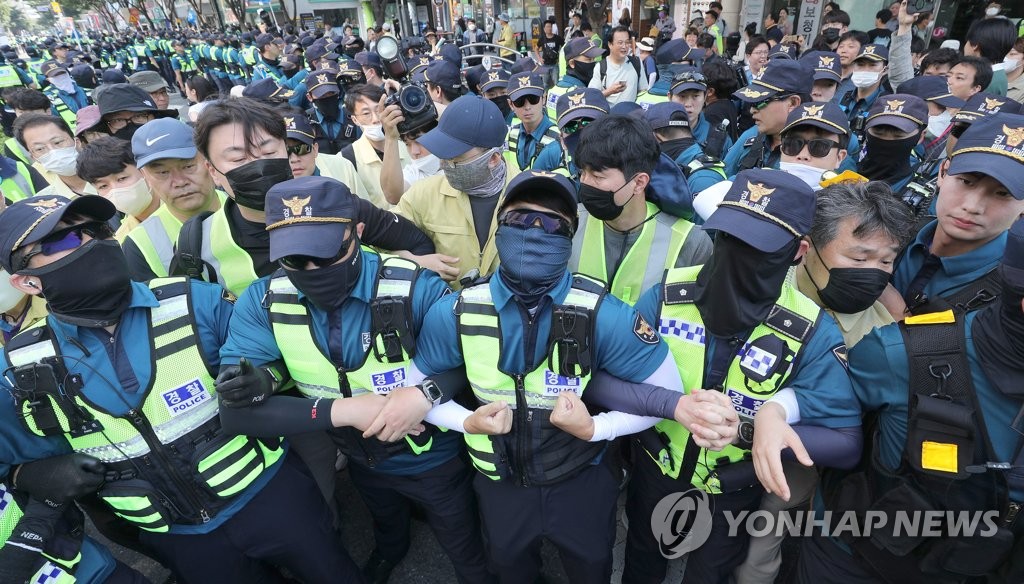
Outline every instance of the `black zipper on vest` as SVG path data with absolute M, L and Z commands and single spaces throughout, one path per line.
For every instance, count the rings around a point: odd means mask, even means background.
M 135 408 L 128 410 L 128 419 L 147 443 L 152 454 L 164 468 L 176 486 L 189 503 L 198 513 L 203 523 L 208 523 L 211 518 L 199 499 L 195 495 L 194 491 L 189 482 L 182 478 L 163 452 L 163 445 L 156 436 L 149 423 Z
M 516 464 L 520 477 L 520 484 L 524 487 L 529 486 L 528 474 L 526 461 L 528 444 L 527 433 L 528 422 L 532 421 L 532 413 L 529 409 L 526 400 L 525 392 L 524 375 L 516 373 L 513 377 L 515 383 L 516 401 L 517 406 L 514 418 L 517 428 L 517 439 L 518 445 L 516 455 Z

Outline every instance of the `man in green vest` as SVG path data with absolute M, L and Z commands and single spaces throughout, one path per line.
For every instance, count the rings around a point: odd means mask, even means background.
M 550 144 L 559 142 L 559 132 L 553 121 L 545 115 L 546 93 L 542 77 L 538 73 L 524 72 L 511 76 L 507 86 L 507 96 L 512 112 L 519 121 L 511 126 L 507 140 L 507 148 L 504 154 L 506 161 L 522 170 L 529 168 L 542 150 Z
M 170 63 L 175 76 L 176 84 L 182 97 L 186 95 L 185 84 L 190 78 L 198 73 L 198 67 L 191 53 L 185 45 L 179 40 L 172 41 L 173 53 L 170 57 Z
M 723 582 L 746 557 L 747 533 L 730 534 L 722 514 L 757 510 L 765 488 L 787 501 L 791 495 L 783 475 L 781 451 L 789 447 L 804 466 L 817 463 L 844 468 L 855 466 L 860 456 L 860 411 L 847 373 L 846 346 L 835 322 L 795 287 L 788 269 L 805 254 L 810 245 L 802 238 L 810 231 L 815 211 L 815 193 L 800 179 L 778 170 L 755 169 L 742 172 L 705 228 L 717 231 L 713 255 L 704 266 L 668 269 L 663 284 L 648 291 L 637 304 L 637 311 L 652 323 L 669 344 L 687 390 L 702 388 L 728 396 L 740 418 L 738 441 L 716 454 L 707 453 L 681 425 L 666 420 L 641 436 L 634 451 L 635 467 L 627 498 L 627 512 L 631 526 L 651 526 L 652 511 L 665 496 L 683 491 L 694 505 L 704 505 L 710 527 L 699 531 L 706 541 L 696 541 L 671 524 L 628 530 L 624 582 L 649 582 L 663 579 L 667 560 L 689 552 L 684 582 Z M 814 439 L 800 439 L 808 432 Z
M 632 116 L 602 116 L 581 130 L 574 160 L 580 169 L 579 197 L 584 209 L 580 214 L 580 227 L 574 238 L 569 268 L 609 283 L 611 293 L 632 306 L 646 290 L 659 283 L 666 269 L 704 264 L 711 254 L 712 244 L 709 237 L 687 220 L 669 215 L 645 199 L 645 190 L 661 154 L 658 143 L 646 122 Z
M 303 581 L 358 580 L 358 572 L 331 526 L 326 507 L 314 483 L 280 438 L 255 438 L 230 434 L 220 426 L 214 381 L 232 307 L 229 295 L 218 286 L 178 278 L 153 280 L 148 285 L 131 281 L 123 254 L 106 222 L 117 213 L 112 203 L 98 196 L 81 196 L 72 201 L 55 195 L 19 201 L 0 214 L 0 264 L 11 275 L 12 284 L 26 294 L 45 295 L 51 315 L 15 336 L 3 347 L 12 399 L 1 400 L 0 407 L 19 412 L 22 424 L 4 430 L 21 436 L 20 464 L 48 456 L 56 444 L 65 453 L 88 454 L 101 468 L 105 480 L 96 495 L 125 522 L 139 530 L 140 542 L 181 581 L 255 582 L 265 578 L 279 565 Z

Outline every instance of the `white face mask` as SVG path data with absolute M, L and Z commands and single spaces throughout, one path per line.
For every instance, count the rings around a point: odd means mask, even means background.
M 1001 11 L 1000 8 L 994 7 L 990 7 L 985 10 L 985 14 L 988 16 L 994 16 L 998 15 Z
M 130 216 L 136 217 L 152 203 L 152 195 L 148 186 L 144 179 L 140 178 L 137 182 L 130 186 L 121 188 L 111 189 L 106 196 L 118 211 Z
M 852 73 L 851 80 L 855 87 L 860 88 L 864 88 L 869 87 L 877 83 L 880 78 L 880 72 L 862 71 L 857 71 Z
M 409 166 L 415 176 L 415 180 L 435 176 L 441 172 L 440 165 L 440 160 L 432 154 L 429 154 L 420 158 L 411 160 Z
M 476 29 L 476 27 L 475 23 L 472 23 L 468 25 L 468 30 L 473 31 L 477 30 Z
M 782 171 L 797 177 L 804 182 L 814 190 L 817 191 L 821 189 L 820 183 L 823 173 L 828 171 L 816 167 L 800 163 L 779 161 L 779 169 Z
M 26 295 L 11 284 L 9 274 L 4 270 L 0 268 L 0 313 L 7 313 L 13 309 Z
M 53 77 L 48 78 L 49 82 L 58 89 L 67 93 L 74 93 L 74 83 L 69 74 L 60 74 Z
M 37 160 L 47 171 L 52 172 L 60 176 L 72 176 L 76 174 L 76 166 L 78 151 L 73 145 L 69 147 L 51 150 Z
M 1020 59 L 1004 59 L 1003 63 L 1005 72 L 1013 71 L 1020 67 L 1022 62 Z
M 952 115 L 948 109 L 941 114 L 933 116 L 929 116 L 927 127 L 927 133 L 933 137 L 939 137 L 949 126 L 952 119 Z
M 369 125 L 361 126 L 363 134 L 367 136 L 372 141 L 383 141 L 385 137 L 382 127 L 379 123 L 375 125 Z

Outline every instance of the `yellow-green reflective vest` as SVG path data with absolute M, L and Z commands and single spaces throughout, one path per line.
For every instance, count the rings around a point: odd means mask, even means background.
M 216 270 L 218 283 L 238 297 L 253 282 L 258 279 L 251 256 L 235 242 L 232 236 L 225 208 L 223 207 L 202 222 L 202 241 L 201 258 Z
M 30 166 L 33 162 L 30 155 L 20 143 L 13 137 L 7 139 L 5 142 L 7 149 L 15 156 L 17 161 L 23 162 L 26 166 Z
M 73 133 L 76 131 L 76 126 L 77 118 L 76 113 L 71 110 L 64 100 L 59 94 L 57 89 L 52 86 L 48 86 L 44 91 L 59 115 L 66 123 Z
M 23 85 L 21 79 L 13 65 L 0 65 L 0 88 L 5 88 Z
M 73 584 L 76 580 L 73 574 L 82 557 L 79 550 L 75 557 L 69 560 L 52 557 L 44 552 L 42 553 L 39 561 L 41 565 L 28 582 L 32 583 L 59 584 Z M 23 515 L 23 511 L 15 499 L 14 494 L 4 483 L 0 482 L 0 548 L 9 539 Z
M 510 128 L 507 138 L 507 147 L 504 153 L 505 161 L 514 168 L 521 170 L 525 170 L 530 168 L 543 149 L 549 144 L 559 141 L 560 134 L 557 125 L 550 125 L 545 131 L 536 147 L 532 156 L 527 162 L 526 167 L 520 167 L 518 159 L 518 148 L 520 137 L 523 131 L 522 123 L 516 123 Z
M 166 277 L 172 259 L 174 255 L 174 246 L 183 223 L 175 217 L 167 208 L 166 204 L 162 204 L 156 211 L 128 234 L 128 239 L 132 240 L 145 259 L 151 271 L 158 277 Z
M 666 224 L 655 218 L 644 223 L 640 234 L 620 262 L 610 286 L 611 293 L 631 306 L 635 304 L 643 292 L 660 282 L 666 270 L 673 268 L 686 239 L 694 225 L 685 219 L 677 219 L 673 224 Z M 590 215 L 581 226 L 582 232 L 578 271 L 603 281 L 609 281 L 605 254 L 604 223 Z M 660 212 L 655 204 L 647 202 L 648 218 Z
M 765 320 L 754 328 L 730 365 L 721 389 L 731 400 L 740 418 L 739 445 L 729 445 L 719 452 L 701 450 L 696 459 L 696 466 L 690 481 L 694 486 L 711 493 L 721 493 L 717 468 L 749 457 L 754 428 L 753 419 L 760 406 L 785 385 L 802 348 L 817 324 L 822 310 L 787 280 L 776 303 Z M 666 274 L 663 285 L 663 300 L 657 322 L 659 331 L 670 347 L 685 388 L 702 388 L 704 384 L 706 333 L 702 318 L 694 302 L 696 293 L 695 280 L 701 266 L 670 269 Z M 673 478 L 679 478 L 684 451 L 690 436 L 688 431 L 676 421 L 662 420 L 655 427 L 666 447 L 656 454 L 648 452 L 665 474 Z M 776 355 L 764 348 L 774 346 L 785 348 Z
M 501 324 L 493 303 L 489 281 L 463 290 L 455 309 L 458 322 L 459 341 L 464 356 L 466 371 L 474 396 L 479 405 L 502 400 L 515 410 L 511 433 L 501 436 L 465 434 L 464 438 L 472 463 L 482 475 L 492 480 L 514 480 L 523 485 L 556 483 L 590 463 L 605 447 L 600 443 L 590 443 L 578 439 L 552 425 L 548 420 L 561 392 L 570 391 L 582 395 L 592 372 L 568 377 L 550 369 L 551 364 L 563 362 L 558 350 L 525 375 L 502 371 L 500 365 L 502 349 Z M 596 318 L 597 309 L 606 292 L 604 284 L 581 274 L 574 274 L 571 288 L 561 305 L 589 311 L 592 323 Z M 537 342 L 546 342 L 546 336 L 542 331 Z
M 144 530 L 167 533 L 171 524 L 205 524 L 284 455 L 282 439 L 258 439 L 240 435 L 228 435 L 221 429 L 213 379 L 199 344 L 199 336 L 192 313 L 190 285 L 186 278 L 163 278 L 148 283 L 160 305 L 150 309 L 149 337 L 154 373 L 140 406 L 116 417 L 82 396 L 79 391 L 65 387 L 66 398 L 38 392 L 33 396 L 51 408 L 33 408 L 31 399 L 21 399 L 20 409 L 27 429 L 38 436 L 60 433 L 75 450 L 100 459 L 123 479 L 107 482 L 97 495 L 120 517 Z M 16 336 L 7 346 L 8 365 L 15 367 L 32 364 L 61 355 L 45 319 Z M 53 412 L 61 429 L 48 432 L 44 418 L 37 418 L 36 411 Z M 66 413 L 76 408 L 85 413 L 85 422 L 72 420 Z
M 16 162 L 17 173 L 11 177 L 3 179 L 0 183 L 0 193 L 2 193 L 3 197 L 13 203 L 35 195 L 35 193 L 32 187 L 32 179 L 27 166 L 21 162 Z
M 258 49 L 254 46 L 242 48 L 241 54 L 244 61 L 247 66 L 252 67 L 257 64 L 259 56 Z
M 669 95 L 659 95 L 653 94 L 648 91 L 638 96 L 636 100 L 636 103 L 642 106 L 646 110 L 650 105 L 669 101 Z
M 368 339 L 363 337 L 364 353 L 363 361 L 356 370 L 346 370 L 333 364 L 325 347 L 320 347 L 311 328 L 312 320 L 307 306 L 299 301 L 297 290 L 282 270 L 270 280 L 265 303 L 274 336 L 291 377 L 302 394 L 311 399 L 339 399 L 374 393 L 386 395 L 394 389 L 406 386 L 412 356 L 403 347 L 401 359 L 392 362 L 387 360 L 381 331 L 372 330 Z M 361 459 L 369 465 L 398 453 L 409 452 L 418 455 L 432 448 L 432 430 L 417 437 L 407 436 L 404 441 L 390 444 L 374 439 L 362 439 L 360 431 L 353 428 L 337 428 L 329 432 L 343 452 Z M 411 310 L 411 293 L 420 268 L 415 262 L 390 256 L 380 262 L 371 312 L 382 304 L 402 303 L 404 310 Z M 413 334 L 409 331 L 399 334 Z

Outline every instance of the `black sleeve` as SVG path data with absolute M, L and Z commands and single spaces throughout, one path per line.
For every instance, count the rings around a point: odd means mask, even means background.
M 469 388 L 469 384 L 464 365 L 441 373 L 429 376 L 429 377 L 438 387 L 441 391 L 442 397 L 439 403 L 444 403 L 449 401 L 459 394 L 465 389 Z
M 793 430 L 798 434 L 812 460 L 817 465 L 848 470 L 854 468 L 860 461 L 863 443 L 862 427 L 830 428 L 797 424 L 793 426 Z M 785 459 L 795 461 L 796 459 L 791 449 L 787 449 L 782 452 Z
M 583 401 L 589 405 L 594 405 L 609 410 L 644 416 L 650 416 L 673 419 L 676 406 L 679 400 L 685 394 L 658 386 L 648 384 L 627 382 L 602 371 L 596 371 L 583 393 Z
M 404 250 L 416 255 L 423 255 L 435 253 L 434 243 L 416 225 L 407 219 L 390 211 L 385 211 L 377 207 L 365 199 L 358 198 L 360 221 L 365 224 L 362 241 L 369 245 L 392 251 L 399 251 Z
M 33 188 L 36 193 L 50 185 L 35 168 L 27 165 Z
M 219 413 L 223 429 L 230 434 L 241 434 L 257 437 L 271 437 L 292 435 L 332 429 L 331 406 L 334 400 L 326 399 L 312 399 L 287 395 L 274 395 L 266 400 L 262 405 L 242 408 L 219 407 Z
M 128 266 L 132 280 L 142 282 L 146 282 L 157 277 L 152 271 L 149 265 L 138 246 L 130 238 L 126 238 L 122 244 L 122 248 L 127 260 Z

